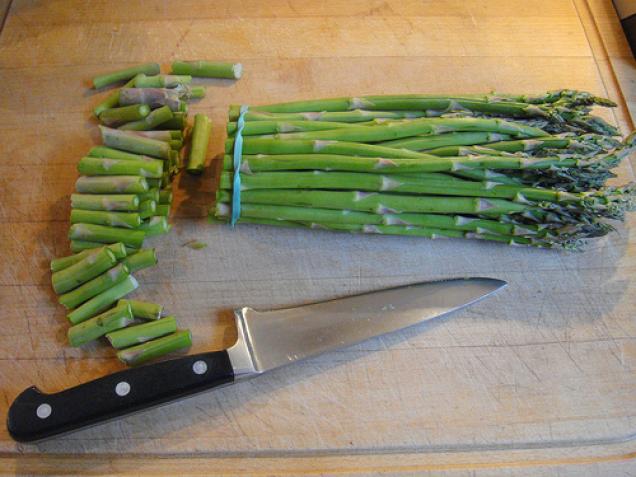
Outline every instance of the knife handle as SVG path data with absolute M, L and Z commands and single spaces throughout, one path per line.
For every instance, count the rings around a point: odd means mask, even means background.
M 54 394 L 44 394 L 36 387 L 31 387 L 22 392 L 12 404 L 8 412 L 7 427 L 10 434 L 16 441 L 27 442 L 39 440 L 95 424 L 210 389 L 234 381 L 234 373 L 227 351 L 223 350 L 184 357 L 121 371 Z

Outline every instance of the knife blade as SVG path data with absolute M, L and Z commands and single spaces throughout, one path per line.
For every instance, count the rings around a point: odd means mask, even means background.
M 8 411 L 7 426 L 10 435 L 17 441 L 32 442 L 72 431 L 221 386 L 228 385 L 239 379 L 253 377 L 278 367 L 401 329 L 450 313 L 482 299 L 507 285 L 505 281 L 475 277 L 412 284 L 286 309 L 259 311 L 246 307 L 235 310 L 238 339 L 229 349 L 187 356 L 117 372 L 57 393 L 47 394 L 34 387 L 27 388 L 15 400 Z

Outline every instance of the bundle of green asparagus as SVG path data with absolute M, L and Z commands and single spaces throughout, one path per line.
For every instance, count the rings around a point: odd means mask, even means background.
M 516 245 L 577 249 L 585 238 L 602 236 L 614 228 L 607 220 L 622 220 L 626 211 L 635 209 L 635 184 L 616 187 L 605 184 L 623 158 L 636 148 L 635 133 L 621 141 L 617 128 L 591 113 L 592 106 L 615 107 L 615 103 L 582 91 L 562 90 L 538 95 L 396 95 L 302 101 L 244 108 L 230 106 L 226 150 L 214 214 L 218 220 L 254 223 L 366 233 L 486 239 Z M 242 142 L 241 151 L 235 151 L 236 136 L 240 117 Z M 235 174 L 239 174 L 240 190 L 235 190 Z M 233 199 L 239 201 L 240 207 L 232 208 Z

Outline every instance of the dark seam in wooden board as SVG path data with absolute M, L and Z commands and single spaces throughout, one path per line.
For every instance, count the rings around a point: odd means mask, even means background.
M 9 0 L 4 11 L 3 13 L 2 11 L 2 18 L 0 22 L 0 36 L 1 36 L 5 26 L 13 1 L 14 0 Z

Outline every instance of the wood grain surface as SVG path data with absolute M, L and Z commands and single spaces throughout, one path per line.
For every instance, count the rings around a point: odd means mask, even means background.
M 230 309 L 242 305 L 264 308 L 289 306 L 388 286 L 439 278 L 476 275 L 506 279 L 511 285 L 495 297 L 449 317 L 298 364 L 240 384 L 35 445 L 16 444 L 0 426 L 0 475 L 50 475 L 467 475 L 635 475 L 636 387 L 636 219 L 633 215 L 610 236 L 591 243 L 584 253 L 562 253 L 467 241 L 368 236 L 250 226 L 231 228 L 209 224 L 205 217 L 213 198 L 213 167 L 200 178 L 178 178 L 172 233 L 152 240 L 161 261 L 157 267 L 138 273 L 141 287 L 134 297 L 160 302 L 194 333 L 193 352 L 228 347 L 236 337 Z M 65 317 L 50 288 L 49 259 L 68 253 L 69 198 L 76 176 L 76 162 L 99 138 L 89 110 L 108 93 L 88 90 L 88 80 L 95 74 L 147 60 L 167 65 L 176 58 L 239 60 L 245 67 L 241 81 L 202 80 L 208 95 L 190 109 L 208 114 L 214 122 L 209 158 L 222 152 L 227 106 L 342 95 L 420 92 L 537 92 L 564 87 L 588 90 L 617 100 L 619 107 L 605 116 L 627 132 L 634 127 L 627 106 L 634 101 L 634 64 L 608 0 L 301 1 L 33 1 L 13 0 L 0 41 L 0 217 L 2 326 L 0 330 L 0 421 L 5 421 L 9 403 L 30 384 L 51 393 L 122 368 L 104 342 L 79 349 L 67 347 Z M 626 160 L 619 170 L 620 182 L 634 180 L 633 162 Z M 182 245 L 193 238 L 209 245 L 201 251 Z

